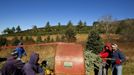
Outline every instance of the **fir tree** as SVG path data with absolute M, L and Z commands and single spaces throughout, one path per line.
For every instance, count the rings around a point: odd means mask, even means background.
M 60 38 L 57 34 L 56 41 L 56 42 L 60 42 Z
M 80 32 L 80 30 L 81 32 L 84 26 L 84 23 L 80 20 L 77 26 L 76 27 L 76 28 L 78 32 L 79 34 Z
M 54 42 L 54 37 L 53 39 L 52 37 L 50 42 Z
M 98 69 L 98 66 L 102 65 L 100 64 L 102 61 L 102 59 L 97 55 L 102 49 L 103 45 L 100 35 L 99 37 L 99 33 L 96 31 L 91 31 L 89 35 L 88 34 L 88 39 L 86 45 L 86 49 L 84 51 L 85 67 L 86 69 L 86 75 L 88 75 L 90 71 L 90 70 L 95 68 Z
M 65 35 L 62 35 L 61 38 L 61 42 L 65 42 L 66 40 Z
M 101 37 L 100 37 L 98 32 L 96 31 L 91 31 L 89 35 L 88 36 L 88 40 L 86 44 L 86 49 L 93 52 L 93 53 L 97 54 L 102 50 L 103 44 Z
M 16 30 L 17 32 L 21 32 L 21 30 L 20 26 L 17 26 Z
M 13 28 L 11 29 L 14 34 L 15 32 L 15 27 L 11 27 Z
M 51 39 L 49 34 L 46 39 L 47 42 L 50 42 Z
M 68 28 L 65 33 L 65 36 L 68 42 L 75 42 L 76 41 L 76 37 L 74 36 L 76 36 L 76 32 L 75 32 L 74 28 Z
M 42 40 L 41 36 L 37 36 L 36 42 L 38 43 L 42 42 Z
M 8 40 L 4 37 L 0 36 L 0 46 L 8 45 Z
M 15 36 L 12 40 L 12 44 L 13 46 L 17 46 L 19 42 L 22 42 L 16 37 Z

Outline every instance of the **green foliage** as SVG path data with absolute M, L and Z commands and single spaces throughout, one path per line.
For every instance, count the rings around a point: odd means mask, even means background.
M 35 42 L 32 37 L 33 36 L 26 36 L 24 41 L 28 43 L 34 43 Z
M 43 41 L 45 43 L 47 43 L 46 37 Z
M 5 34 L 11 34 L 15 32 L 11 29 L 7 28 L 2 32 Z
M 76 33 L 74 29 L 72 28 L 68 28 L 65 33 L 65 36 L 68 42 L 75 42 L 76 40 L 76 36 L 75 38 L 76 34 Z
M 106 30 L 104 28 L 106 25 L 100 22 L 96 21 L 93 23 L 93 26 L 94 30 L 98 31 L 100 33 L 106 33 Z
M 35 30 L 37 29 L 37 26 L 35 25 L 33 25 L 32 29 Z
M 61 33 L 62 28 L 60 23 L 59 22 L 57 27 L 56 25 L 56 30 L 58 34 L 62 34 Z
M 56 38 L 56 42 L 60 42 L 61 40 L 59 36 L 57 34 Z
M 52 31 L 52 29 L 49 22 L 47 22 L 45 28 L 45 30 L 49 35 Z
M 49 22 L 49 20 L 46 24 L 45 28 L 50 28 L 51 27 Z
M 76 41 L 76 37 L 74 36 L 76 36 L 76 32 L 71 21 L 69 21 L 66 28 L 67 28 L 65 32 L 65 37 L 68 43 L 69 42 L 75 42 Z
M 133 34 L 134 34 L 134 19 L 128 19 L 117 21 L 112 21 L 112 18 L 110 17 L 103 17 L 101 20 L 93 23 L 93 28 L 96 30 L 100 33 L 105 33 L 108 39 L 106 40 L 110 42 L 112 39 L 110 36 L 110 34 L 119 34 L 121 37 L 117 40 L 120 42 L 133 42 L 134 40 L 134 35 L 130 35 Z
M 121 27 L 117 27 L 116 31 L 115 32 L 116 34 L 120 34 L 122 32 L 122 28 Z
M 65 42 L 66 40 L 65 35 L 62 35 L 61 38 L 61 42 Z
M 1 36 L 0 39 L 0 46 L 8 45 L 8 43 L 7 39 Z
M 15 31 L 15 27 L 11 27 L 13 28 L 11 29 L 14 34 L 16 30 Z
M 49 22 L 47 22 L 45 27 L 37 28 L 37 26 L 35 25 L 33 25 L 32 29 L 30 29 L 22 31 L 21 30 L 20 26 L 17 26 L 15 29 L 15 33 L 14 31 L 14 27 L 11 28 L 13 29 L 8 28 L 3 31 L 3 35 L 10 36 L 19 36 L 17 35 L 22 36 L 31 36 L 35 35 L 33 36 L 37 35 L 35 36 L 39 35 L 42 36 L 40 35 L 45 35 L 60 34 L 65 34 L 65 32 L 66 32 L 68 28 L 74 28 L 75 32 L 78 33 L 88 33 L 90 31 L 91 27 L 92 26 L 86 26 L 86 22 L 83 23 L 81 20 L 78 24 L 80 25 L 72 25 L 74 24 L 70 21 L 66 24 L 68 25 L 61 25 L 59 21 L 58 25 L 55 26 L 51 26 Z
M 29 39 L 28 35 L 27 37 L 26 35 L 25 40 L 28 41 Z
M 88 40 L 86 44 L 86 49 L 93 52 L 93 53 L 97 54 L 102 50 L 103 44 L 101 37 L 100 37 L 98 32 L 96 31 L 91 31 L 88 36 Z
M 77 32 L 79 33 L 83 30 L 84 24 L 81 20 L 80 21 L 76 27 Z
M 67 28 L 72 28 L 73 26 L 72 22 L 70 20 L 67 25 Z
M 98 32 L 94 30 L 93 30 L 89 33 L 88 38 L 86 45 L 86 49 L 84 51 L 85 64 L 86 70 L 86 74 L 89 74 L 90 70 L 98 67 L 100 66 L 102 61 L 100 57 L 99 55 L 98 57 L 98 53 L 102 50 L 103 44 L 101 37 L 100 37 Z M 97 67 L 93 66 L 96 65 Z
M 16 32 L 21 32 L 21 29 L 19 25 L 18 25 L 16 29 Z
M 38 29 L 36 25 L 33 25 L 32 29 L 32 33 L 36 33 L 34 34 L 36 35 L 40 34 L 38 33 Z
M 22 36 L 20 36 L 20 40 L 23 41 L 24 41 L 24 37 Z
M 116 33 L 121 35 L 123 36 L 119 39 L 120 41 L 133 42 L 134 40 L 134 34 L 133 36 L 134 32 L 134 25 L 133 27 L 134 23 L 134 20 L 128 19 L 126 20 L 124 20 L 120 22 L 116 31 Z
M 16 37 L 15 36 L 12 40 L 12 46 L 17 46 L 19 42 L 22 42 Z
M 87 26 L 87 24 L 88 23 L 84 22 L 84 26 Z
M 39 43 L 43 42 L 42 41 L 42 40 L 41 36 L 37 36 L 36 42 Z
M 54 38 L 51 38 L 50 42 L 54 42 Z
M 84 53 L 85 65 L 86 71 L 86 75 L 88 75 L 92 68 L 93 69 L 97 67 L 94 67 L 94 65 L 99 66 L 101 65 L 102 59 L 97 55 L 93 53 L 91 52 L 93 51 L 90 51 L 86 49 L 85 48 Z
M 46 39 L 47 42 L 51 42 L 51 39 L 49 34 Z

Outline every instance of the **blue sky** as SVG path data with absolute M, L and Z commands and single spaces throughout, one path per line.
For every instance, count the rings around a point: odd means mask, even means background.
M 93 22 L 97 20 L 101 17 L 105 15 L 111 15 L 113 18 L 118 20 L 128 18 L 134 18 L 134 0 L 0 0 L 0 32 L 1 32 L 8 27 L 11 28 L 14 26 L 15 27 L 17 27 L 19 24 L 22 29 L 23 30 L 32 28 L 33 25 L 37 25 L 37 27 L 44 27 L 47 21 L 49 21 L 51 25 L 55 25 L 59 22 L 65 25 L 70 20 L 74 23 L 72 24 L 77 24 L 80 20 L 85 21 L 86 21 L 88 25 L 92 25 Z

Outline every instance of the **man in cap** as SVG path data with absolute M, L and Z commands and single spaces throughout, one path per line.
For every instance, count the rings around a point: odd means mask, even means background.
M 25 55 L 26 57 L 26 52 L 24 48 L 23 47 L 23 43 L 21 42 L 19 43 L 18 44 L 16 48 L 12 53 L 12 55 L 17 54 L 17 60 L 21 60 L 22 56 Z
M 112 54 L 112 59 L 115 59 L 111 61 L 113 62 L 111 62 L 112 64 L 112 75 L 122 75 L 122 64 L 125 60 L 125 56 L 124 55 L 119 49 L 117 44 L 112 44 L 113 53 Z

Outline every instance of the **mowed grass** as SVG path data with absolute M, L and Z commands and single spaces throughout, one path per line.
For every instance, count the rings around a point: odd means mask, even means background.
M 125 43 L 125 42 L 120 43 L 116 41 L 115 41 L 119 46 L 119 47 L 122 51 L 128 58 L 128 59 L 123 65 L 123 75 L 133 75 L 134 73 L 134 42 L 129 43 Z M 51 45 L 42 46 L 36 45 L 38 46 L 28 46 L 23 48 L 25 48 L 27 52 L 27 56 L 22 59 L 27 62 L 28 61 L 30 56 L 32 52 L 36 52 L 40 54 L 40 58 L 39 62 L 40 64 L 42 60 L 47 60 L 52 58 L 53 61 L 54 59 L 55 53 L 55 49 L 56 49 L 54 45 L 53 46 Z M 88 34 L 78 34 L 76 35 L 77 41 L 75 42 L 80 43 L 82 42 L 82 44 L 86 42 L 88 37 Z M 11 52 L 14 48 L 6 48 L 8 49 L 0 50 L 0 57 L 7 57 L 9 56 Z M 116 35 L 112 35 L 113 37 L 113 39 L 118 39 L 118 36 Z M 92 69 L 89 75 L 94 75 L 93 71 Z M 52 38 L 56 38 L 57 35 L 52 35 Z M 105 36 L 106 35 L 101 35 L 101 38 L 102 36 L 105 40 L 106 39 Z M 111 75 L 111 69 L 109 69 L 109 75 Z M 46 36 L 42 36 L 42 38 L 46 38 Z M 35 39 L 36 39 L 35 35 L 34 38 Z M 10 39 L 12 38 L 10 37 L 9 37 Z

